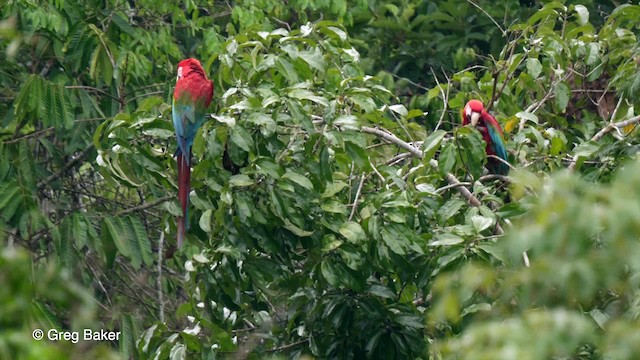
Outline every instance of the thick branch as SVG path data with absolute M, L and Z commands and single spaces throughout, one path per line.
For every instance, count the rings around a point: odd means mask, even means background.
M 421 150 L 398 138 L 394 134 L 377 129 L 369 127 L 362 127 L 361 130 L 362 132 L 370 134 L 375 135 L 383 139 L 393 143 L 406 150 L 407 150 L 414 156 L 421 159 L 424 156 Z

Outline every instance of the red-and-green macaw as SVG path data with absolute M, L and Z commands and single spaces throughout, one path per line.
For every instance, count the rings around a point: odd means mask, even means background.
M 509 167 L 505 162 L 507 161 L 507 154 L 503 132 L 499 124 L 494 117 L 488 113 L 481 102 L 477 100 L 470 100 L 463 109 L 462 114 L 462 121 L 463 125 L 470 124 L 478 129 L 482 135 L 486 145 L 486 151 L 487 155 L 494 155 L 505 161 L 503 162 L 491 157 L 488 158 L 487 166 L 490 172 L 494 174 L 504 175 L 508 175 Z
M 172 111 L 173 121 L 178 143 L 178 147 L 175 153 L 178 165 L 178 198 L 184 215 L 178 219 L 177 230 L 178 230 L 177 241 L 178 248 L 182 245 L 188 225 L 188 202 L 190 190 L 190 169 L 192 145 L 197 131 L 205 121 L 206 111 L 212 100 L 213 92 L 213 82 L 207 78 L 199 61 L 191 58 L 180 61 L 177 71 L 177 80 L 174 92 Z

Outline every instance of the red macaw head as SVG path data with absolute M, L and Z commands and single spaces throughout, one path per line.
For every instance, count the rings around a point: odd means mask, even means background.
M 177 79 L 178 81 L 183 78 L 187 78 L 193 75 L 197 74 L 201 77 L 205 77 L 203 68 L 198 60 L 193 58 L 189 58 L 179 62 L 177 72 Z
M 480 118 L 485 111 L 484 105 L 479 101 L 474 99 L 469 101 L 465 106 L 463 112 L 463 125 L 471 124 L 474 127 L 476 127 Z

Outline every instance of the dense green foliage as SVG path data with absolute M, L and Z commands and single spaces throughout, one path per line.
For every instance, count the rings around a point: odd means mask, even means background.
M 640 165 L 634 159 L 640 140 L 635 127 L 639 75 L 637 27 L 640 6 L 589 2 L 530 4 L 502 1 L 488 4 L 465 1 L 235 1 L 48 1 L 10 0 L 0 8 L 0 245 L 0 358 L 126 358 L 145 359 L 302 357 L 334 358 L 535 359 L 633 359 L 638 350 L 640 193 L 633 186 L 640 177 Z M 211 117 L 195 138 L 188 242 L 169 259 L 176 237 L 177 195 L 171 103 L 177 61 L 190 56 L 199 58 L 216 85 Z M 513 170 L 508 178 L 485 175 L 486 154 L 480 132 L 459 125 L 459 109 L 471 98 L 481 99 L 504 127 Z M 121 331 L 120 341 L 69 343 L 31 340 L 33 328 L 79 331 L 85 328 Z

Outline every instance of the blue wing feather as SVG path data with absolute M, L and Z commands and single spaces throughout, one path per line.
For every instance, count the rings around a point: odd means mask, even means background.
M 176 156 L 181 153 L 186 154 L 187 163 L 190 164 L 190 160 L 189 156 L 190 152 L 198 126 L 193 126 L 200 124 L 196 124 L 194 106 L 193 104 L 181 104 L 174 101 L 172 114 L 173 116 L 173 122 L 178 142 L 178 147 L 174 156 Z
M 492 141 L 493 145 L 493 149 L 496 155 L 503 160 L 506 161 L 508 160 L 505 144 L 503 139 L 501 135 L 491 124 L 487 124 L 487 129 Z M 509 169 L 507 165 L 501 162 L 498 166 L 498 172 L 503 175 L 507 174 Z

